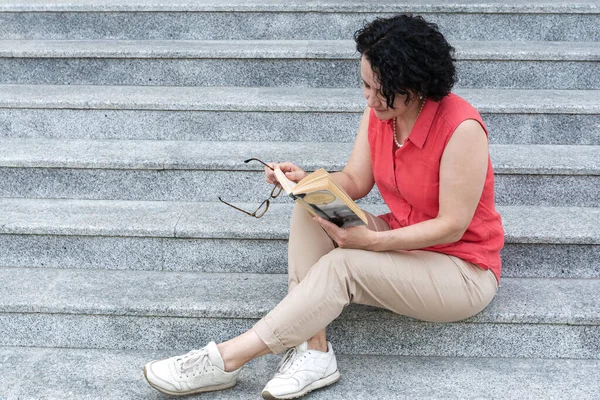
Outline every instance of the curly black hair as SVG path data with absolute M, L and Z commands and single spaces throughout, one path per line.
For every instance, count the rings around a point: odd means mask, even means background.
M 376 78 L 381 85 L 381 91 L 386 100 L 388 107 L 393 107 L 395 95 L 405 95 L 407 106 L 414 94 L 438 101 L 450 93 L 456 79 L 454 48 L 448 43 L 435 24 L 427 22 L 420 16 L 404 15 L 399 15 L 389 18 L 379 18 L 365 25 L 354 34 L 357 51 L 370 62 L 373 71 Z

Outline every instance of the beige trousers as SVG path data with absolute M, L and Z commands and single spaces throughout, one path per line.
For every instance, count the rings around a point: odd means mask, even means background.
M 387 309 L 399 314 L 426 321 L 439 322 L 457 321 L 475 315 L 486 307 L 497 292 L 497 281 L 492 271 L 484 269 L 455 257 L 439 253 L 423 251 L 397 251 L 377 252 L 362 250 L 338 248 L 325 232 L 302 207 L 296 205 L 292 215 L 288 255 L 289 288 L 288 295 L 271 311 L 253 326 L 253 330 L 262 339 L 272 352 L 277 354 L 297 345 L 312 337 L 340 315 L 344 307 L 351 303 L 364 304 Z M 380 218 L 367 213 L 369 221 L 368 228 L 375 231 L 389 230 L 387 223 Z

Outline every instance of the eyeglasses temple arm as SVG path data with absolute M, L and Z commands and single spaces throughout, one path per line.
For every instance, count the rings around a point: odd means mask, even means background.
M 245 162 L 243 163 L 247 163 L 251 161 L 256 161 L 260 163 L 274 171 L 274 168 L 270 166 L 264 162 L 256 158 L 251 158 L 243 161 Z
M 231 204 L 223 200 L 219 197 L 217 198 L 223 203 L 233 208 L 246 214 L 250 216 L 254 216 L 254 213 L 250 213 Z

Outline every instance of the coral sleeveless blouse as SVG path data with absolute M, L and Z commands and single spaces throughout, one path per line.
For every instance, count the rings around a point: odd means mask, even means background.
M 479 122 L 487 134 L 487 130 L 477 110 L 466 101 L 457 95 L 449 94 L 438 103 L 428 98 L 408 138 L 400 149 L 395 146 L 393 138 L 393 120 L 379 120 L 371 109 L 368 133 L 374 178 L 383 199 L 392 212 L 379 216 L 387 222 L 391 229 L 396 229 L 436 218 L 439 211 L 439 171 L 442 154 L 454 131 L 465 120 L 472 119 Z M 501 269 L 500 251 L 504 244 L 504 232 L 500 216 L 494 206 L 494 174 L 490 158 L 488 154 L 488 168 L 482 195 L 471 223 L 461 239 L 454 243 L 431 246 L 420 250 L 439 252 L 457 257 L 486 269 L 491 269 L 499 282 Z

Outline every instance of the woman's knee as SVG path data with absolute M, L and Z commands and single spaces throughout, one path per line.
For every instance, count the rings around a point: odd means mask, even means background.
M 327 280 L 344 284 L 348 284 L 352 278 L 352 268 L 351 261 L 353 257 L 353 252 L 357 250 L 350 249 L 336 248 L 319 259 L 319 260 L 311 270 L 317 277 L 317 279 L 327 279 Z
M 291 220 L 291 226 L 292 228 L 296 226 L 314 222 L 311 215 L 300 204 L 296 203 L 293 208 Z

